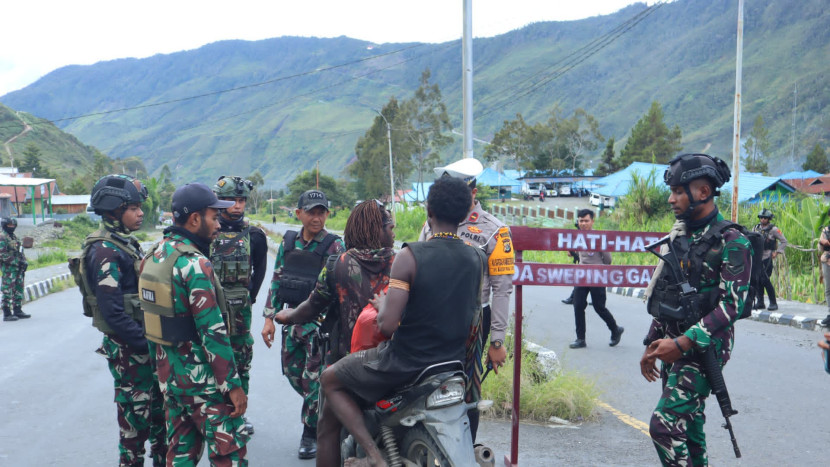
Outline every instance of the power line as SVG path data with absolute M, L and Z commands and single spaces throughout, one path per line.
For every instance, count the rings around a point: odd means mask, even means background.
M 523 90 L 519 90 L 514 93 L 503 98 L 504 102 L 476 114 L 475 120 L 491 114 L 496 111 L 501 109 L 514 102 L 545 87 L 549 83 L 557 79 L 606 47 L 615 41 L 650 15 L 658 8 L 664 4 L 661 2 L 653 5 L 626 22 L 623 28 L 618 27 L 613 31 L 592 42 L 589 46 L 583 47 L 584 52 L 577 56 L 571 55 L 553 65 L 554 66 L 565 61 L 569 57 L 574 57 L 565 63 L 541 80 Z

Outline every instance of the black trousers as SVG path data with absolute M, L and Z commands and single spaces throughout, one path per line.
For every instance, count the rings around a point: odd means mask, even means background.
M 771 304 L 776 303 L 776 296 L 774 287 L 771 281 L 771 277 L 773 266 L 772 256 L 763 260 L 763 265 L 765 273 L 761 280 L 761 288 L 757 292 L 757 303 L 764 304 L 764 292 L 765 290 Z
M 606 307 L 606 289 L 603 287 L 575 287 L 574 292 L 574 310 L 576 329 L 576 338 L 585 340 L 586 326 L 585 310 L 587 306 L 587 299 L 589 292 L 592 299 L 592 305 L 595 311 L 603 320 L 612 332 L 616 331 L 618 326 L 612 314 Z

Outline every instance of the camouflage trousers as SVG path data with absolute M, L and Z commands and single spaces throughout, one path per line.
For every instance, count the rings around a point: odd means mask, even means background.
M 0 288 L 0 292 L 2 292 L 2 307 L 10 309 L 22 306 L 24 295 L 24 280 L 27 267 L 26 263 L 19 263 L 17 264 L 4 264 L 0 265 L 0 270 L 2 270 L 2 288 Z
M 322 358 L 317 326 L 313 324 L 283 326 L 282 341 L 282 371 L 295 391 L 303 397 L 303 404 L 301 412 L 301 420 L 304 425 L 312 429 L 316 429 L 318 420 L 319 382 L 322 371 Z
M 138 353 L 120 341 L 118 337 L 105 335 L 101 347 L 96 351 L 107 359 L 110 371 L 114 379 L 115 401 L 117 408 L 117 419 L 119 427 L 119 466 L 140 466 L 144 465 L 145 443 L 149 438 L 154 467 L 163 465 L 167 449 L 163 401 L 158 382 L 149 353 Z
M 244 421 L 242 417 L 231 418 L 232 406 L 226 402 L 223 394 L 217 393 L 195 396 L 184 396 L 165 393 L 165 405 L 167 413 L 167 430 L 169 447 L 166 458 L 167 466 L 195 466 L 199 463 L 206 443 L 211 466 L 226 467 L 248 466 L 246 442 L 251 438 L 244 426 Z
M 711 391 L 709 383 L 702 370 L 700 362 L 695 359 L 684 357 L 669 365 L 664 363 L 662 367 L 663 392 L 650 421 L 650 434 L 661 462 L 665 466 L 703 466 L 708 465 L 704 428 L 705 420 L 705 401 Z
M 249 394 L 249 386 L 250 374 L 253 352 L 254 339 L 250 332 L 250 329 L 252 317 L 251 306 L 248 305 L 237 314 L 237 318 L 235 329 L 235 334 L 229 337 L 230 342 L 233 352 L 234 358 L 245 394 Z

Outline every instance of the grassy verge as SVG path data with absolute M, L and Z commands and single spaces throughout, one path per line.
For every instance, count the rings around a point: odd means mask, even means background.
M 525 421 L 548 422 L 552 416 L 571 421 L 593 420 L 596 416 L 596 409 L 599 392 L 595 382 L 576 372 L 564 369 L 555 374 L 546 373 L 537 359 L 537 354 L 523 349 L 522 358 L 520 409 L 520 419 Z M 498 376 L 490 374 L 482 385 L 482 398 L 494 401 L 493 408 L 485 413 L 486 418 L 509 419 L 512 415 L 512 381 L 513 369 L 512 336 L 508 335 L 506 345 L 508 349 L 508 360 L 500 370 Z
M 73 279 L 61 279 L 55 281 L 49 291 L 49 293 L 56 293 L 67 289 L 76 286 Z
M 68 258 L 66 251 L 62 250 L 52 250 L 41 254 L 29 263 L 29 269 L 36 269 L 57 264 L 67 264 Z

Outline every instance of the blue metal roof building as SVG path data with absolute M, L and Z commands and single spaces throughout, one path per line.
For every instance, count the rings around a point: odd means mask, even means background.
M 605 196 L 617 198 L 628 193 L 634 174 L 640 177 L 648 177 L 654 170 L 655 182 L 662 184 L 663 174 L 669 165 L 639 162 L 634 162 L 623 170 L 594 181 L 599 187 L 591 192 Z M 779 177 L 771 177 L 742 171 L 739 178 L 738 202 L 748 202 L 753 203 L 769 197 L 784 197 L 795 191 L 795 188 L 785 182 Z M 731 194 L 734 177 L 721 188 L 722 194 Z

